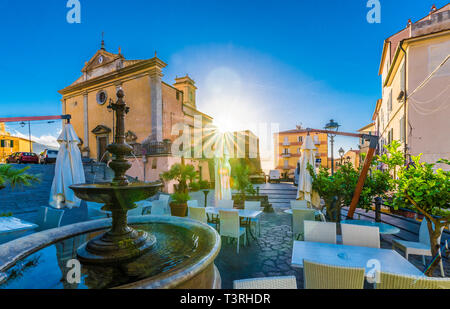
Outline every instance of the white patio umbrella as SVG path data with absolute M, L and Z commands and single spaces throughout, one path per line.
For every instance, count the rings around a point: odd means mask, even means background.
M 299 176 L 297 192 L 297 200 L 305 200 L 314 206 L 319 207 L 320 205 L 320 199 L 318 195 L 312 190 L 312 178 L 307 169 L 307 165 L 310 164 L 315 167 L 315 154 L 316 148 L 312 139 L 310 135 L 307 135 L 303 145 L 301 149 L 302 153 L 299 163 L 300 163 Z
M 62 208 L 66 207 L 70 208 L 75 207 L 79 207 L 81 200 L 75 196 L 74 192 L 69 187 L 70 185 L 75 184 L 85 183 L 85 176 L 81 158 L 81 154 L 78 145 L 80 142 L 71 124 L 66 124 L 58 138 L 60 145 L 55 167 L 55 173 L 51 188 L 49 204 L 56 208 Z
M 223 152 L 221 152 L 216 149 L 215 156 L 215 201 L 217 206 L 217 200 L 231 200 L 232 198 L 231 187 L 230 183 L 231 171 L 231 166 L 229 162 L 229 157 L 227 147 L 223 147 L 223 143 L 222 146 Z

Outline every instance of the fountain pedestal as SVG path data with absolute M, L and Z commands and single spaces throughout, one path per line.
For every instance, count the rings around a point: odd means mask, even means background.
M 69 186 L 77 196 L 83 200 L 105 204 L 104 209 L 112 212 L 112 226 L 109 231 L 94 238 L 81 246 L 77 251 L 78 257 L 83 263 L 116 263 L 135 258 L 150 250 L 156 242 L 156 238 L 147 232 L 134 230 L 127 225 L 127 211 L 136 207 L 135 202 L 143 200 L 154 195 L 162 185 L 161 182 L 129 184 L 125 173 L 131 166 L 126 157 L 131 155 L 132 149 L 125 141 L 125 115 L 130 111 L 123 99 L 124 93 L 120 89 L 117 93 L 117 102 L 110 105 L 116 114 L 116 133 L 113 144 L 107 146 L 107 150 L 115 156 L 109 165 L 114 172 L 114 177 L 111 184 L 82 184 Z
M 127 211 L 112 211 L 113 225 L 110 231 L 96 237 L 84 244 L 78 249 L 77 254 L 81 262 L 90 263 L 110 263 L 119 262 L 137 257 L 151 249 L 156 242 L 156 238 L 152 235 L 143 231 L 138 231 L 133 229 L 127 225 Z

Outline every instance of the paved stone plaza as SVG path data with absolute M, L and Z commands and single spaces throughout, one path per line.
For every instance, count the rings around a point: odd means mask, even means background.
M 261 236 L 256 240 L 252 239 L 247 247 L 241 246 L 239 255 L 236 254 L 236 242 L 228 243 L 226 239 L 223 240 L 221 252 L 216 260 L 216 264 L 221 274 L 223 288 L 232 288 L 232 280 L 271 276 L 296 275 L 299 289 L 303 287 L 303 280 L 302 271 L 291 267 L 292 240 L 291 227 L 292 216 L 282 212 L 290 207 L 290 201 L 296 197 L 296 188 L 287 182 L 280 184 L 269 184 L 259 185 L 261 194 L 269 194 L 269 201 L 273 206 L 275 213 L 264 213 L 261 218 Z M 0 191 L 1 205 L 1 212 L 12 211 L 15 217 L 34 222 L 36 218 L 37 209 L 41 206 L 47 205 L 54 171 L 54 165 L 30 165 L 30 172 L 41 174 L 41 183 L 29 188 L 12 190 L 8 188 Z M 62 222 L 65 225 L 87 220 L 87 209 L 84 202 L 81 207 L 65 211 Z M 105 175 L 103 167 L 86 165 L 85 170 L 87 182 L 110 180 L 111 174 L 107 169 Z M 414 257 L 409 260 L 420 269 L 424 270 L 420 257 Z M 199 204 L 203 206 L 204 196 L 202 192 L 193 193 L 191 198 L 200 200 Z M 381 244 L 383 248 L 391 248 L 391 243 L 386 239 Z M 447 277 L 450 275 L 450 266 L 447 260 L 445 264 Z M 213 203 L 214 194 L 210 193 L 208 197 L 208 204 Z

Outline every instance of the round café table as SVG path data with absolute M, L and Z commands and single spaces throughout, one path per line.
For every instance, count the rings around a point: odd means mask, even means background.
M 365 220 L 344 220 L 340 222 L 343 224 L 351 224 L 365 226 L 375 226 L 379 228 L 379 233 L 382 234 L 396 234 L 400 232 L 400 229 L 391 225 L 384 223 L 380 222 L 376 222 Z
M 284 210 L 284 214 L 285 213 L 292 215 L 292 209 L 288 209 Z M 315 215 L 317 216 L 321 214 L 321 211 L 316 209 L 314 209 L 315 211 Z M 304 209 L 311 210 L 310 208 L 306 208 Z

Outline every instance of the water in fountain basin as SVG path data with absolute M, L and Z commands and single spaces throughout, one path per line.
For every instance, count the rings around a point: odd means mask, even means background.
M 81 265 L 81 282 L 77 283 L 67 279 L 69 272 L 74 266 L 67 266 L 67 262 L 72 259 L 76 259 L 76 248 L 87 240 L 104 231 L 93 233 L 84 234 L 66 239 L 44 248 L 23 259 L 4 273 L 9 277 L 4 284 L 0 284 L 0 288 L 9 289 L 32 289 L 36 288 L 45 289 L 87 289 L 110 288 L 115 287 L 186 267 L 196 258 L 204 254 L 201 241 L 199 245 L 199 236 L 196 232 L 183 227 L 164 223 L 154 223 L 152 224 L 143 224 L 135 227 L 151 233 L 157 237 L 158 241 L 152 250 L 133 261 L 112 266 L 106 265 Z

